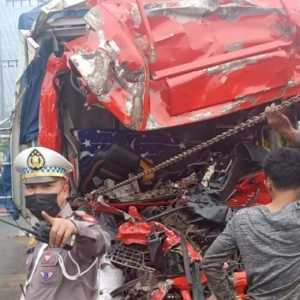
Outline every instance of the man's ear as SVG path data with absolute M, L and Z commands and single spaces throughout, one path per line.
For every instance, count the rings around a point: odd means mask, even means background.
M 63 178 L 62 180 L 63 186 L 62 184 L 62 189 L 61 191 L 66 194 L 70 193 L 69 192 L 69 185 L 68 178 Z
M 64 192 L 69 193 L 69 181 L 66 179 L 64 183 L 63 190 Z

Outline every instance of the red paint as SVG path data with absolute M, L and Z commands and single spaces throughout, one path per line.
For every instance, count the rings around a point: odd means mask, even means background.
M 241 181 L 235 188 L 235 191 L 231 197 L 228 201 L 228 206 L 232 208 L 240 208 L 271 203 L 271 198 L 266 187 L 265 182 L 265 175 L 263 171 L 258 172 L 258 173 L 250 175 L 243 179 Z
M 151 296 L 151 300 L 163 300 L 168 293 L 171 288 L 175 288 L 181 295 L 183 300 L 192 300 L 191 291 L 190 293 L 191 287 L 187 280 L 186 276 L 179 276 L 174 278 L 166 280 L 165 282 L 160 282 L 157 288 L 152 292 Z M 245 294 L 247 286 L 247 280 L 245 272 L 234 272 L 234 284 L 236 295 L 242 300 L 246 300 L 246 296 Z M 200 274 L 199 281 L 203 284 L 207 284 L 207 280 Z M 209 297 L 205 299 L 210 299 Z
M 44 79 L 42 85 L 40 99 L 39 122 L 39 132 L 38 141 L 39 145 L 61 152 L 61 136 L 59 126 L 58 115 L 57 102 L 58 100 L 54 82 L 57 74 L 58 73 L 66 69 L 67 67 L 66 57 L 64 56 L 60 58 L 51 55 L 48 61 L 47 67 Z
M 234 286 L 236 293 L 239 297 L 239 299 L 244 300 L 248 299 L 247 298 L 246 294 L 247 284 L 247 279 L 246 272 L 235 272 L 234 275 Z
M 118 1 L 114 0 L 89 0 L 90 6 L 100 14 L 102 23 L 100 30 L 91 30 L 84 36 L 73 40 L 65 44 L 65 55 L 62 59 L 51 57 L 48 65 L 41 96 L 41 129 L 39 140 L 43 145 L 56 149 L 60 148 L 56 111 L 54 106 L 56 96 L 53 87 L 53 80 L 61 67 L 70 69 L 72 64 L 70 60 L 71 55 L 78 52 L 91 53 L 105 50 L 100 47 L 99 33 L 102 32 L 106 42 L 113 41 L 119 50 L 115 59 L 120 64 L 126 65 L 129 72 L 141 71 L 144 75 L 144 93 L 133 103 L 132 94 L 118 83 L 113 73 L 109 75 L 109 80 L 115 83 L 106 96 L 105 101 L 95 95 L 87 85 L 86 78 L 82 78 L 89 92 L 86 101 L 90 106 L 100 104 L 110 111 L 126 126 L 138 130 L 148 130 L 206 121 L 271 102 L 276 99 L 286 97 L 300 93 L 300 20 L 300 4 L 292 0 L 283 1 L 275 0 L 251 0 L 251 10 L 241 3 L 236 11 L 244 11 L 238 16 L 230 15 L 226 18 L 217 10 L 207 14 L 201 18 L 186 18 L 184 22 L 173 14 L 149 14 L 147 6 L 162 3 L 163 1 L 147 0 L 143 1 L 129 0 Z M 219 4 L 237 4 L 232 0 L 222 0 Z M 133 109 L 128 112 L 128 106 L 131 102 Z M 59 61 L 66 60 L 60 68 Z
M 170 279 L 166 280 L 165 282 L 161 282 L 158 284 L 158 288 L 153 291 L 151 295 L 151 300 L 158 300 L 165 299 L 164 297 L 167 295 L 169 290 L 173 288 L 178 291 L 181 295 L 183 300 L 192 300 L 191 294 L 190 289 L 191 291 L 191 286 L 185 276 L 180 276 Z M 203 274 L 200 274 L 199 279 L 202 285 L 203 284 L 207 284 L 207 281 Z
M 141 215 L 138 210 L 135 206 L 130 206 L 128 210 L 128 214 L 136 220 L 140 222 L 141 222 L 145 221 L 143 217 Z
M 179 245 L 181 240 L 180 236 L 173 231 L 168 228 L 164 225 L 158 222 L 133 222 L 129 221 L 124 223 L 120 225 L 117 232 L 116 239 L 120 241 L 126 245 L 136 244 L 143 245 L 148 245 L 148 239 L 153 232 L 157 231 L 161 232 L 161 231 L 165 233 L 166 237 L 162 245 L 162 250 L 165 252 L 169 251 L 172 248 Z M 187 249 L 190 257 L 192 261 L 201 261 L 201 255 L 193 248 L 189 242 L 187 242 Z
M 237 15 L 232 14 L 222 18 L 221 8 L 202 17 L 180 20 L 180 16 L 174 17 L 175 14 L 149 14 L 146 6 L 164 2 L 151 0 L 141 1 L 129 0 L 119 1 L 112 0 L 102 1 L 91 0 L 90 4 L 101 14 L 103 32 L 107 41 L 113 40 L 118 46 L 120 50 L 116 58 L 119 62 L 127 65 L 129 71 L 141 70 L 145 73 L 144 93 L 137 105 L 127 98 L 132 94 L 117 84 L 107 95 L 108 102 L 93 98 L 93 103 L 98 102 L 112 112 L 122 123 L 131 128 L 141 130 L 175 126 L 211 119 L 267 103 L 276 99 L 297 94 L 300 90 L 299 56 L 300 16 L 299 4 L 292 0 L 285 1 L 273 0 L 251 0 L 251 7 L 228 0 L 219 1 L 219 5 L 226 4 L 238 5 Z M 66 46 L 71 52 L 84 51 L 88 53 L 99 50 L 99 33 L 91 30 L 86 36 L 69 42 Z M 129 100 L 136 108 L 139 104 L 143 109 L 128 112 L 125 105 Z M 109 80 L 116 80 L 113 76 Z
M 112 73 L 108 79 L 116 83 L 108 93 L 105 101 L 94 94 L 83 77 L 83 81 L 89 93 L 86 100 L 87 104 L 94 105 L 100 104 L 110 111 L 126 126 L 140 131 L 187 124 L 213 119 L 264 104 L 279 98 L 283 98 L 300 93 L 300 4 L 294 0 L 251 0 L 254 9 L 269 9 L 257 14 L 249 13 L 242 4 L 240 8 L 247 12 L 238 17 L 224 18 L 215 12 L 198 19 L 191 19 L 184 22 L 172 15 L 148 15 L 144 5 L 164 2 L 156 0 L 137 1 L 133 0 L 89 0 L 90 5 L 101 14 L 102 30 L 107 41 L 114 41 L 120 50 L 115 58 L 121 64 L 125 64 L 131 72 L 142 70 L 144 74 L 144 92 L 137 103 L 142 107 L 138 111 L 133 104 L 133 110 L 128 113 L 126 105 L 131 94 L 118 83 Z M 39 144 L 60 151 L 61 143 L 57 112 L 57 97 L 54 86 L 54 80 L 59 72 L 71 68 L 70 56 L 79 52 L 91 53 L 104 50 L 99 47 L 99 31 L 90 30 L 87 35 L 67 42 L 65 55 L 61 58 L 50 56 L 42 88 L 40 103 L 40 121 Z M 143 221 L 137 209 L 149 205 L 169 205 L 169 201 L 154 201 L 140 204 L 117 203 L 110 207 L 96 202 L 93 207 L 97 212 L 104 211 L 118 214 L 116 207 L 127 211 L 138 221 L 134 222 L 126 222 L 119 227 L 117 239 L 127 245 L 134 244 L 147 245 L 149 235 L 155 230 L 163 231 L 167 237 L 163 244 L 163 250 L 167 251 L 180 244 L 180 237 L 161 223 Z M 237 186 L 234 193 L 228 201 L 229 207 L 245 207 L 254 199 L 252 205 L 265 204 L 271 201 L 264 183 L 264 174 L 260 172 L 244 178 Z M 172 278 L 172 285 L 180 291 L 183 299 L 191 300 L 190 287 L 185 277 Z M 247 284 L 245 273 L 236 273 L 235 278 L 235 288 L 239 296 L 243 299 Z M 153 292 L 152 300 L 162 300 L 166 294 L 165 285 Z M 188 252 L 192 260 L 197 261 L 201 260 L 201 256 L 187 242 Z M 219 0 L 220 4 L 233 4 L 232 0 Z M 270 9 L 277 9 L 283 13 L 274 13 Z M 128 207 L 135 204 L 135 208 Z

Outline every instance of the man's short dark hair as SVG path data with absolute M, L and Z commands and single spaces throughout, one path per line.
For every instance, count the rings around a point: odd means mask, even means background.
M 282 190 L 295 189 L 300 188 L 300 150 L 286 147 L 283 147 L 276 150 L 270 152 L 265 159 L 264 164 L 264 168 L 266 175 L 272 182 L 276 188 Z

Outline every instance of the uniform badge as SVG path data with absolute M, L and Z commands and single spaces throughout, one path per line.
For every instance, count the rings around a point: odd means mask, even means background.
M 42 272 L 40 273 L 42 278 L 44 282 L 46 282 L 52 278 L 54 274 L 54 272 Z
M 29 155 L 27 161 L 27 163 L 28 167 L 34 170 L 39 170 L 44 167 L 45 163 L 45 160 L 42 154 L 36 149 L 34 149 Z
M 47 263 L 51 258 L 53 256 L 51 254 L 45 253 L 43 258 L 43 262 Z

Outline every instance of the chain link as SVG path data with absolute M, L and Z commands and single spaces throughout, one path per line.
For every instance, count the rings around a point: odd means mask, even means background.
M 180 161 L 187 158 L 193 154 L 201 151 L 209 147 L 225 140 L 230 137 L 231 137 L 264 121 L 266 116 L 265 115 L 265 111 L 261 113 L 222 133 L 204 142 L 184 151 L 153 167 L 137 174 L 113 186 L 102 191 L 98 189 L 94 190 L 91 194 L 95 196 L 100 196 L 124 186 L 129 184 L 148 175 L 152 174 L 170 166 L 175 164 Z M 297 95 L 286 100 L 282 104 L 278 105 L 273 109 L 276 111 L 281 111 L 298 102 L 300 102 L 300 96 Z

